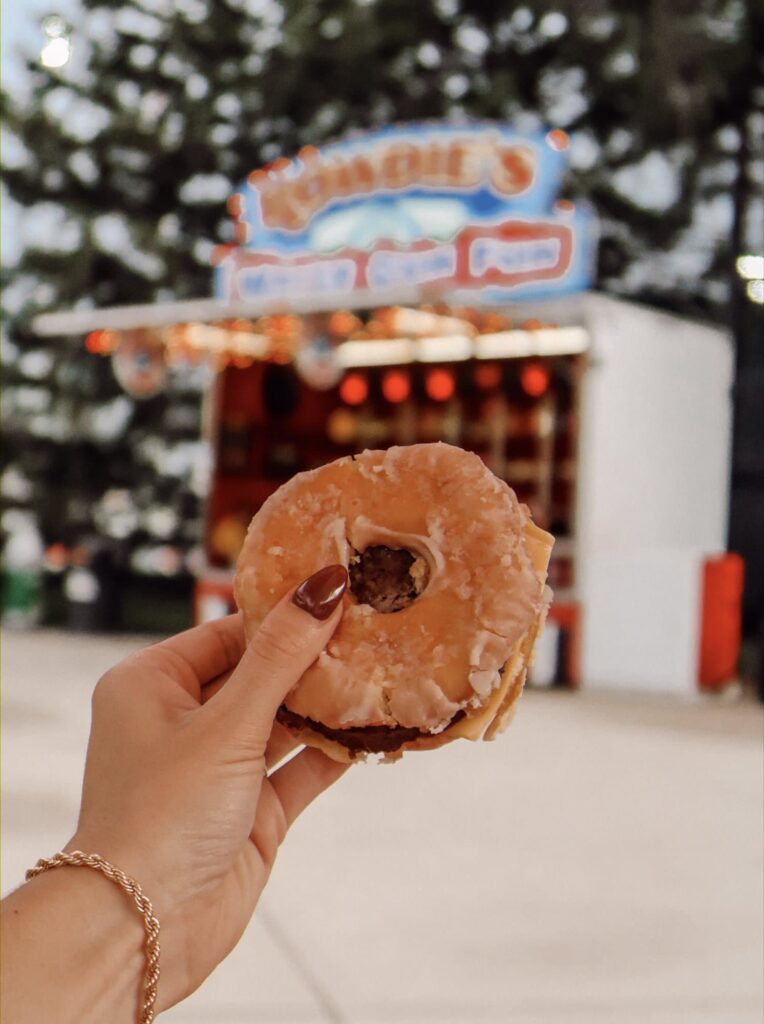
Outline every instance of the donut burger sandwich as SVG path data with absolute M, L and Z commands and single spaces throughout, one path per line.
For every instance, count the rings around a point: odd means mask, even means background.
M 373 756 L 386 761 L 397 760 L 405 751 L 433 749 L 458 738 L 491 740 L 510 723 L 551 597 L 545 578 L 554 538 L 532 523 L 528 510 L 476 455 L 440 442 L 364 452 L 294 476 L 268 499 L 253 518 L 236 568 L 235 594 L 250 637 L 285 592 L 324 566 L 339 563 L 348 568 L 349 584 L 343 597 L 343 616 L 329 644 L 286 697 L 277 719 L 307 745 L 319 748 L 337 761 L 350 762 Z

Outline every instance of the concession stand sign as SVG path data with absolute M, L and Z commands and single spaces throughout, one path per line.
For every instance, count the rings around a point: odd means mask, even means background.
M 322 148 L 304 147 L 293 160 L 284 158 L 252 174 L 228 203 L 235 225 L 236 244 L 219 247 L 214 254 L 216 297 L 228 301 L 349 293 L 413 285 L 427 288 L 431 295 L 460 289 L 480 289 L 488 302 L 545 298 L 585 290 L 591 283 L 597 230 L 591 210 L 557 198 L 566 164 L 567 135 L 559 130 L 525 136 L 499 124 L 481 123 L 456 127 L 445 124 L 411 124 L 347 138 Z

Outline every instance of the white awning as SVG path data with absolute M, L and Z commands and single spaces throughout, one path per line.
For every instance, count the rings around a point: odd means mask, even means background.
M 279 313 L 310 314 L 350 308 L 366 308 L 397 305 L 414 305 L 427 301 L 421 289 L 412 287 L 387 291 L 363 291 L 286 299 L 282 298 L 254 299 L 233 302 L 214 299 L 198 299 L 174 302 L 116 306 L 99 309 L 84 309 L 41 314 L 33 320 L 32 327 L 36 334 L 43 336 L 58 336 L 87 333 L 94 330 L 124 330 L 170 326 L 176 324 L 217 322 L 235 318 L 252 319 Z
M 37 335 L 49 337 L 87 334 L 95 330 L 128 330 L 140 328 L 156 328 L 189 323 L 213 323 L 237 318 L 250 319 L 281 313 L 309 314 L 329 312 L 338 309 L 366 309 L 391 306 L 411 306 L 445 300 L 452 307 L 460 305 L 478 307 L 497 305 L 487 302 L 482 292 L 468 291 L 435 294 L 417 286 L 386 290 L 373 290 L 285 299 L 273 298 L 231 302 L 208 298 L 173 302 L 117 306 L 46 313 L 33 318 L 32 328 Z M 519 319 L 543 315 L 544 319 L 560 324 L 580 324 L 583 319 L 583 295 L 575 295 L 566 298 L 507 306 L 511 316 Z

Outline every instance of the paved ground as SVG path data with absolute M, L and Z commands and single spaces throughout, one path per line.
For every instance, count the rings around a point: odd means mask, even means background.
M 691 702 L 537 692 L 525 694 L 513 729 L 495 745 L 460 744 L 432 754 L 414 755 L 395 767 L 357 767 L 295 826 L 260 909 L 239 947 L 192 1000 L 163 1016 L 171 1024 L 494 1024 L 760 1024 L 762 1017 L 762 709 L 752 703 Z M 3 651 L 3 890 L 17 885 L 26 866 L 65 842 L 74 826 L 92 686 L 100 673 L 140 641 L 43 633 L 6 635 Z

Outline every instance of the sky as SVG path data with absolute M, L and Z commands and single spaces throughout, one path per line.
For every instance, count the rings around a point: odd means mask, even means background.
M 23 80 L 24 70 L 18 51 L 33 53 L 41 48 L 44 39 L 41 27 L 41 20 L 48 14 L 61 14 L 64 18 L 75 9 L 75 0 L 6 0 L 0 7 L 1 26 L 0 37 L 0 50 L 2 58 L 2 83 L 5 90 L 13 91 Z M 18 252 L 18 211 L 14 204 L 10 203 L 3 192 L 1 201 L 2 209 L 0 246 L 4 263 L 12 260 Z

